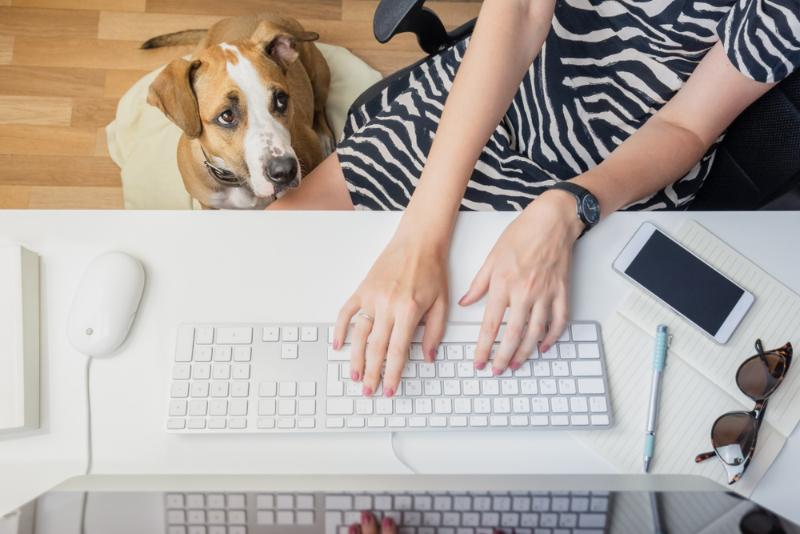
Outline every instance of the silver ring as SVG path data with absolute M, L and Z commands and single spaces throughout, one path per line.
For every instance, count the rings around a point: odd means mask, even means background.
M 374 322 L 374 317 L 373 317 L 362 310 L 356 314 L 356 317 L 361 317 L 366 319 L 371 322 Z

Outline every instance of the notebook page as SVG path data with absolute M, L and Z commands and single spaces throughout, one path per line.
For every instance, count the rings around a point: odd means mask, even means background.
M 687 221 L 674 237 L 687 248 L 755 295 L 754 304 L 727 344 L 721 345 L 710 339 L 697 328 L 662 304 L 639 289 L 635 289 L 622 303 L 618 312 L 646 332 L 654 332 L 657 325 L 663 323 L 668 326 L 673 337 L 670 352 L 677 355 L 719 387 L 742 402 L 748 411 L 755 404 L 739 391 L 735 383 L 735 374 L 742 361 L 755 353 L 754 342 L 759 336 L 767 350 L 779 347 L 790 340 L 797 351 L 800 346 L 800 297 L 694 221 Z M 800 419 L 800 367 L 795 363 L 781 386 L 770 400 L 765 418 L 784 436 L 789 436 Z
M 710 450 L 710 429 L 715 419 L 724 412 L 745 408 L 740 402 L 720 389 L 683 361 L 669 353 L 664 376 L 655 453 L 651 472 L 658 474 L 679 474 L 703 476 L 727 486 L 724 470 L 716 458 L 696 465 L 694 458 L 696 454 Z M 641 473 L 645 421 L 647 414 L 652 368 L 653 337 L 648 335 L 617 313 L 603 324 L 603 340 L 607 361 L 611 399 L 615 416 L 615 424 L 610 430 L 572 433 L 578 441 L 598 452 L 624 473 Z M 744 478 L 730 489 L 749 496 L 783 446 L 785 438 L 765 423 L 759 435 L 758 450 Z

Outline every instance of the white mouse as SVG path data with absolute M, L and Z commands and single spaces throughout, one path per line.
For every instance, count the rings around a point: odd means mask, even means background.
M 143 292 L 145 280 L 145 272 L 141 262 L 122 252 L 108 252 L 97 257 L 88 266 L 77 288 L 68 319 L 67 333 L 70 343 L 83 354 L 94 357 L 110 355 L 124 342 L 135 318 Z

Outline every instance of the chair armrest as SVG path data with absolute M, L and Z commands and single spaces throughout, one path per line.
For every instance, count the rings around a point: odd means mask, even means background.
M 386 43 L 399 33 L 408 32 L 414 33 L 421 48 L 428 54 L 433 54 L 454 43 L 460 36 L 450 35 L 437 15 L 430 9 L 423 7 L 425 0 L 381 0 L 377 6 L 373 20 L 373 30 L 376 40 L 382 43 Z M 464 35 L 470 33 L 465 31 Z

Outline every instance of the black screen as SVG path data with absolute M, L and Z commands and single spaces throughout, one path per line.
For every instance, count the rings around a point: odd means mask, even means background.
M 716 334 L 731 311 L 743 294 L 743 290 L 721 275 L 659 231 L 655 231 L 626 270 L 625 273 L 697 325 L 712 335 Z

